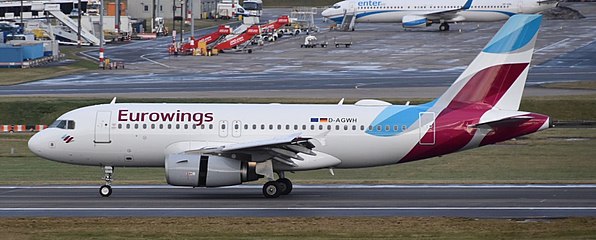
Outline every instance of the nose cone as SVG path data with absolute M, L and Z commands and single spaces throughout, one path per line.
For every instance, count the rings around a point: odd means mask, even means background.
M 30 150 L 30 151 L 39 156 L 42 156 L 42 145 L 43 143 L 41 141 L 40 133 L 37 133 L 30 138 L 28 142 L 28 147 Z
M 322 16 L 326 18 L 330 18 L 329 17 L 331 14 L 331 9 L 329 8 L 327 9 L 326 9 L 322 12 L 321 13 Z

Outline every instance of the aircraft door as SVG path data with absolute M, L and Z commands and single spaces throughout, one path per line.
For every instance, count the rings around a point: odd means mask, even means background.
M 241 136 L 242 126 L 241 121 L 237 120 L 234 120 L 231 127 L 232 127 L 232 136 L 235 137 L 239 137 Z
M 94 142 L 97 143 L 111 143 L 110 132 L 111 111 L 98 111 L 96 114 L 95 128 L 94 135 Z
M 518 13 L 524 13 L 524 3 L 528 1 L 517 1 L 518 7 Z
M 419 144 L 422 145 L 434 145 L 435 143 L 435 113 L 433 112 L 423 112 L 419 113 Z
M 224 120 L 223 120 L 219 122 L 219 136 L 222 137 L 227 137 L 228 135 L 228 121 Z

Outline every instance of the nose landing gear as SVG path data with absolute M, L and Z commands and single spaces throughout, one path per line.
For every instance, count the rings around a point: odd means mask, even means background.
M 105 180 L 105 184 L 100 187 L 99 192 L 102 197 L 109 197 L 112 193 L 111 182 L 112 184 L 113 178 L 112 180 L 113 171 L 113 167 L 111 166 L 104 166 L 104 177 L 101 179 Z

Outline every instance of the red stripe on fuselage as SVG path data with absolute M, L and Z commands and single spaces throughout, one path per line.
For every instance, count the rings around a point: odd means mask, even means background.
M 476 132 L 476 128 L 467 127 L 479 123 L 480 117 L 493 107 L 503 96 L 528 65 L 528 63 L 519 63 L 517 64 L 507 64 L 495 66 L 484 69 L 473 76 L 460 91 L 443 111 L 438 115 L 435 121 L 435 133 L 429 131 L 424 134 L 423 139 L 435 137 L 435 145 L 422 145 L 418 144 L 403 158 L 399 161 L 400 163 L 418 160 L 442 155 L 458 151 L 468 144 Z

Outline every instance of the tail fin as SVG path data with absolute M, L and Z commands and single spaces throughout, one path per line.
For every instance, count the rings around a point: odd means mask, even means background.
M 440 110 L 448 107 L 457 108 L 480 104 L 486 107 L 507 110 L 518 110 L 526 80 L 535 44 L 537 33 L 542 19 L 542 15 L 533 15 L 522 14 L 512 16 L 503 26 L 468 67 L 437 101 L 433 108 Z

